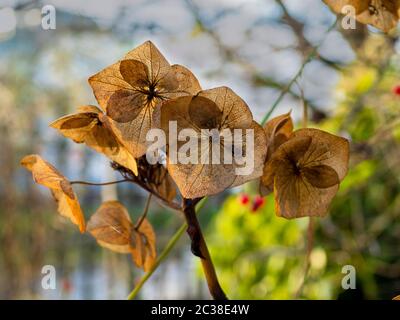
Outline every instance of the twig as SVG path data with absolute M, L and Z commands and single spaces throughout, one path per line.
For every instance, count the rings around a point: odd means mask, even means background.
M 298 71 L 295 75 L 281 92 L 280 94 L 273 104 L 270 109 L 264 117 L 261 122 L 262 126 L 269 118 L 278 105 L 286 94 L 291 88 L 292 86 L 297 80 L 301 75 L 306 65 L 311 61 L 314 56 L 316 49 L 314 49 L 303 63 Z
M 209 290 L 211 294 L 215 300 L 228 300 L 220 285 L 218 280 L 212 260 L 210 255 L 204 238 L 196 215 L 195 206 L 198 200 L 188 199 L 183 199 L 183 210 L 187 225 L 187 232 L 191 240 L 191 249 L 193 254 L 201 258 L 202 267 L 206 278 Z
M 290 14 L 282 0 L 275 0 L 275 1 L 281 9 L 283 13 L 282 20 L 285 24 L 289 26 L 297 38 L 298 42 L 298 46 L 297 47 L 299 51 L 303 54 L 303 58 L 313 47 L 313 44 L 305 37 L 304 33 L 304 29 L 305 25 Z M 323 63 L 332 68 L 336 70 L 340 70 L 341 66 L 339 62 L 330 60 L 318 54 L 316 58 L 318 59 Z
M 180 205 L 173 201 L 169 201 L 160 195 L 160 194 L 153 190 L 148 187 L 148 186 L 136 179 L 130 179 L 131 182 L 136 184 L 155 196 L 157 198 L 166 206 L 173 210 L 177 211 L 181 211 L 182 209 Z
M 78 181 L 80 180 L 74 181 L 70 181 L 70 184 L 77 184 L 93 186 L 102 186 L 116 184 L 126 182 L 130 182 L 130 180 L 128 179 L 124 179 L 122 180 L 112 181 L 110 182 L 98 183 L 83 181 Z
M 278 105 L 286 94 L 288 92 L 289 92 L 292 86 L 298 79 L 301 76 L 304 69 L 307 64 L 318 54 L 318 50 L 322 44 L 324 42 L 322 41 L 316 46 L 315 46 L 303 62 L 298 71 L 283 90 L 282 90 L 280 94 L 273 104 L 270 109 L 264 117 L 261 122 L 262 126 L 269 118 Z M 336 26 L 337 22 L 337 20 L 335 20 L 334 24 L 328 28 L 329 29 L 325 32 L 328 33 Z
M 152 193 L 149 193 L 145 206 L 144 210 L 142 214 L 134 228 L 136 229 L 134 230 L 138 230 L 146 217 L 148 212 L 149 206 L 151 201 Z
M 209 36 L 214 42 L 217 48 L 225 61 L 233 62 L 241 66 L 250 76 L 256 84 L 274 87 L 275 88 L 280 90 L 285 93 L 278 98 L 277 104 L 280 102 L 284 95 L 289 94 L 295 99 L 299 99 L 299 97 L 295 92 L 291 90 L 292 82 L 286 85 L 269 79 L 263 74 L 259 72 L 258 68 L 244 59 L 231 48 L 225 45 L 217 32 L 205 22 L 197 5 L 191 0 L 185 0 L 186 4 L 193 16 L 198 26 L 200 26 L 201 30 Z M 302 53 L 304 57 L 308 51 L 309 53 L 304 60 L 306 64 L 314 58 L 318 59 L 332 68 L 337 69 L 339 68 L 338 64 L 325 58 L 321 57 L 318 51 L 322 43 L 315 47 L 311 43 L 307 41 L 307 46 Z M 310 108 L 317 112 L 320 110 L 308 100 Z M 336 25 L 336 21 L 326 32 L 329 33 Z M 301 72 L 292 79 L 294 82 L 301 74 Z M 269 117 L 272 112 L 267 113 L 268 117 Z M 303 40 L 298 39 L 302 41 L 307 39 L 303 36 Z M 268 118 L 264 118 L 263 121 L 264 123 Z M 289 25 L 292 29 L 295 25 Z M 272 108 L 275 109 L 276 106 Z
M 129 300 L 134 300 L 137 295 L 143 286 L 148 280 L 152 275 L 158 267 L 166 258 L 172 250 L 187 228 L 187 224 L 185 222 L 175 233 L 170 240 L 164 249 L 158 257 L 156 261 L 150 269 L 140 280 L 136 285 L 127 298 Z M 207 201 L 208 198 L 204 197 L 197 205 L 196 208 L 197 214 Z
M 303 109 L 302 126 L 303 128 L 307 128 L 308 124 L 308 104 L 304 97 L 304 91 L 300 85 L 296 82 L 297 85 L 299 89 L 300 93 L 301 99 L 303 102 Z

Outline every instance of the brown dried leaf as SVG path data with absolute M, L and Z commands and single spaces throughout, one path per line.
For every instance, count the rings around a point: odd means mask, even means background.
M 361 0 L 322 0 L 335 12 L 343 15 L 342 8 L 349 5 L 354 7 L 357 21 L 364 24 L 369 24 L 385 32 L 387 32 L 397 26 L 400 13 L 400 0 L 373 0 L 369 1 Z
M 223 128 L 249 128 L 252 126 L 253 118 L 252 114 L 249 108 L 243 99 L 242 99 L 228 87 L 223 86 L 199 92 L 198 96 L 206 98 L 214 102 L 219 109 L 222 113 L 220 126 Z
M 174 200 L 177 194 L 176 190 L 176 186 L 169 173 L 166 167 L 159 163 L 152 165 L 147 162 L 146 156 L 142 156 L 142 157 L 138 159 L 138 179 L 150 189 L 162 198 L 170 202 Z
M 126 54 L 123 60 L 134 60 L 138 61 L 142 63 L 146 66 L 146 70 L 148 77 L 149 83 L 166 79 L 170 73 L 170 65 L 162 54 L 154 44 L 150 41 L 146 41 Z
M 87 229 L 97 241 L 102 246 L 113 251 L 120 253 L 131 254 L 133 260 L 137 266 L 143 268 L 146 272 L 152 266 L 156 258 L 156 246 L 155 248 L 156 237 L 153 228 L 147 219 L 143 220 L 138 228 L 135 228 L 131 220 L 127 210 L 119 201 L 105 201 L 92 216 L 89 221 Z
M 267 160 L 269 159 L 273 153 L 282 143 L 286 142 L 293 131 L 293 122 L 290 115 L 290 112 L 286 113 L 274 118 L 269 121 L 264 125 L 264 129 L 266 134 L 268 147 Z
M 88 223 L 87 229 L 97 241 L 102 246 L 114 251 L 121 253 L 130 253 L 131 235 L 133 225 L 126 209 L 119 201 L 108 201 L 103 203 L 95 213 L 91 217 Z
M 347 173 L 349 157 L 349 145 L 347 140 L 317 129 L 301 129 L 294 132 L 289 139 L 278 148 L 264 167 L 264 174 L 260 182 L 267 188 L 274 187 L 276 214 L 288 218 L 295 218 L 307 216 L 324 216 L 327 212 L 330 203 L 339 188 L 339 184 Z
M 132 256 L 133 260 L 137 266 L 143 268 L 146 273 L 153 265 L 156 259 L 156 249 L 155 245 L 156 241 L 156 237 L 153 229 L 151 225 L 146 218 L 144 219 L 141 224 L 139 228 L 133 230 L 132 238 L 131 247 Z
M 254 151 L 254 158 L 249 160 L 255 162 L 254 169 L 250 174 L 242 176 L 237 175 L 235 169 L 241 167 L 235 163 L 224 163 L 224 147 L 221 139 L 220 143 L 206 142 L 200 149 L 196 159 L 197 163 L 172 163 L 171 158 L 174 146 L 169 143 L 167 154 L 168 170 L 184 198 L 195 198 L 218 193 L 230 187 L 239 185 L 262 175 L 262 165 L 265 161 L 266 149 L 265 133 L 259 125 L 253 121 L 251 112 L 245 102 L 230 89 L 226 87 L 220 87 L 199 92 L 196 96 L 185 96 L 163 103 L 160 109 L 161 114 L 160 121 L 161 128 L 169 137 L 169 121 L 176 121 L 178 133 L 185 129 L 193 129 L 196 135 L 192 137 L 200 147 L 202 140 L 207 142 L 208 138 L 201 135 L 201 129 L 216 129 L 220 136 L 223 130 L 229 130 L 232 134 L 234 129 L 247 129 L 254 130 L 255 135 L 254 139 L 256 147 Z M 211 152 L 207 153 L 205 148 L 208 144 L 210 152 L 213 148 L 220 149 L 220 163 L 212 163 Z M 186 154 L 181 148 L 186 142 L 178 142 L 177 151 Z M 246 150 L 245 143 L 242 150 Z M 233 149 L 228 151 L 232 154 Z M 235 144 L 235 148 L 240 147 Z M 207 159 L 209 164 L 205 163 Z
M 129 169 L 136 175 L 138 174 L 136 161 L 132 154 L 121 144 L 110 128 L 107 117 L 103 114 L 101 110 L 94 106 L 83 106 L 78 109 L 78 113 L 65 116 L 58 119 L 49 125 L 56 129 L 66 137 L 71 139 L 78 143 L 84 143 L 98 152 L 102 153 L 112 160 Z
M 185 67 L 177 65 L 171 66 L 151 41 L 147 41 L 127 54 L 123 60 L 108 67 L 89 78 L 89 82 L 100 105 L 106 112 L 110 119 L 110 123 L 113 130 L 122 143 L 132 152 L 133 156 L 137 158 L 145 154 L 148 144 L 146 140 L 146 134 L 155 125 L 153 121 L 153 110 L 163 101 L 180 96 L 197 93 L 201 88 L 195 76 Z
M 315 165 L 317 166 L 306 167 L 302 170 L 305 178 L 309 183 L 315 187 L 320 188 L 327 188 L 331 187 L 340 183 L 340 181 L 337 172 L 332 168 L 326 165 Z
M 55 168 L 51 164 L 44 160 L 38 155 L 33 154 L 24 157 L 21 161 L 21 165 L 31 171 L 34 181 L 49 188 L 58 203 L 58 210 L 60 214 L 70 219 L 75 224 L 78 226 L 81 232 L 85 232 L 85 220 L 76 195 L 73 190 L 71 185 L 67 179 Z

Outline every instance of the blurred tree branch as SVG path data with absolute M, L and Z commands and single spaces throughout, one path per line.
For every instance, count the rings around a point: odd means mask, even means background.
M 291 28 L 296 37 L 298 42 L 297 49 L 303 56 L 303 59 L 307 57 L 309 53 L 313 51 L 314 47 L 309 40 L 305 37 L 304 32 L 304 23 L 301 22 L 293 17 L 288 11 L 282 0 L 275 0 L 275 1 L 281 9 L 283 13 L 282 17 L 282 21 Z M 337 61 L 333 61 L 322 56 L 317 52 L 314 57 L 329 67 L 334 69 L 339 70 L 343 67 L 342 63 Z
M 224 44 L 219 34 L 216 32 L 206 23 L 201 14 L 200 9 L 192 0 L 184 0 L 193 16 L 197 25 L 201 31 L 207 34 L 214 42 L 224 60 L 238 65 L 245 69 L 251 80 L 255 86 L 265 86 L 273 88 L 279 91 L 287 93 L 295 99 L 300 101 L 302 98 L 300 94 L 291 89 L 291 85 L 278 81 L 259 72 L 255 66 L 244 59 L 232 48 L 230 48 Z M 297 49 L 306 61 L 310 55 L 324 63 L 329 67 L 337 70 L 341 68 L 342 64 L 322 57 L 318 52 L 318 48 L 315 48 L 306 38 L 303 33 L 304 25 L 299 22 L 289 15 L 289 14 L 282 2 L 277 0 L 278 4 L 284 9 L 284 15 L 282 20 L 292 28 L 298 39 L 299 43 Z M 315 114 L 320 115 L 323 119 L 324 113 L 310 100 L 304 97 L 304 100 Z

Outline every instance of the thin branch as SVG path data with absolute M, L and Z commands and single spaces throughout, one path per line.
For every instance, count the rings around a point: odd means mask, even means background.
M 298 42 L 297 48 L 303 55 L 303 57 L 306 57 L 306 53 L 311 51 L 313 48 L 313 44 L 305 37 L 304 33 L 304 29 L 305 25 L 290 14 L 282 0 L 275 0 L 275 1 L 281 9 L 283 13 L 282 17 L 282 21 L 291 28 L 293 32 L 297 38 Z M 317 54 L 316 58 L 329 67 L 334 68 L 332 69 L 340 70 L 341 66 L 339 62 L 333 61 L 321 56 L 321 55 Z
M 286 94 L 291 88 L 292 86 L 297 80 L 301 75 L 306 65 L 311 61 L 314 56 L 315 52 L 315 50 L 313 50 L 308 57 L 303 63 L 298 71 L 295 75 L 281 92 L 280 94 L 271 107 L 264 117 L 261 122 L 261 125 L 264 125 L 265 123 L 269 118 Z
M 308 124 L 308 104 L 306 100 L 305 101 L 304 91 L 300 84 L 296 81 L 296 84 L 300 93 L 300 96 L 303 103 L 303 109 L 302 122 L 302 126 L 303 128 L 307 128 Z
M 149 206 L 151 201 L 152 193 L 149 193 L 145 206 L 144 210 L 142 214 L 134 228 L 136 229 L 134 230 L 138 230 L 146 217 L 148 212 Z
M 110 182 L 98 183 L 83 181 L 78 181 L 80 180 L 74 181 L 70 181 L 70 184 L 77 184 L 93 186 L 100 186 L 111 185 L 126 182 L 130 182 L 130 180 L 128 179 L 124 179 L 122 180 L 112 181 Z
M 303 62 L 298 71 L 295 75 L 290 81 L 284 90 L 282 90 L 280 94 L 273 104 L 270 109 L 264 117 L 261 122 L 262 126 L 269 118 L 281 101 L 286 94 L 288 92 L 289 92 L 293 84 L 297 82 L 298 78 L 301 76 L 303 71 L 305 67 L 309 62 L 313 60 L 313 58 L 317 56 L 319 47 L 322 45 L 323 41 L 321 41 L 321 43 L 315 47 L 313 49 L 306 58 Z M 330 32 L 336 25 L 338 20 L 334 20 L 336 21 L 330 26 L 326 32 L 326 34 Z
M 201 262 L 206 279 L 209 290 L 212 296 L 216 300 L 227 300 L 227 298 L 219 283 L 213 263 L 210 255 L 204 238 L 201 229 L 199 222 L 196 215 L 195 206 L 197 200 L 189 199 L 183 199 L 183 210 L 187 225 L 187 232 L 191 240 L 191 249 L 193 254 L 201 258 Z
M 130 170 L 122 166 L 117 163 L 113 162 L 114 163 L 111 163 L 112 168 L 117 171 L 127 180 L 133 183 L 134 183 L 155 196 L 156 198 L 162 202 L 162 204 L 171 209 L 175 211 L 179 211 L 180 212 L 182 211 L 182 207 L 177 203 L 173 201 L 170 201 L 166 199 L 162 196 L 155 190 L 154 189 L 149 187 L 144 181 L 139 180 L 139 178 Z
M 169 201 L 143 183 L 136 179 L 130 179 L 130 181 L 136 184 L 141 187 L 147 191 L 152 194 L 166 206 L 175 211 L 179 211 L 180 212 L 182 211 L 182 207 L 177 203 L 173 201 Z
M 137 295 L 140 291 L 143 286 L 148 280 L 159 266 L 167 257 L 172 250 L 187 228 L 187 224 L 185 222 L 175 233 L 169 241 L 164 249 L 158 257 L 156 261 L 150 269 L 140 280 L 136 285 L 127 298 L 129 300 L 134 300 Z M 196 212 L 199 213 L 199 212 L 206 202 L 209 199 L 205 197 L 197 204 L 196 208 Z
M 249 62 L 234 51 L 234 49 L 230 48 L 224 44 L 219 34 L 212 29 L 204 20 L 197 5 L 191 0 L 184 0 L 186 4 L 193 16 L 197 24 L 203 32 L 211 37 L 224 60 L 238 64 L 245 70 L 255 84 L 269 86 L 277 89 L 281 91 L 281 94 L 278 98 L 278 104 L 287 93 L 296 99 L 300 99 L 299 95 L 290 89 L 293 83 L 286 85 L 268 78 L 263 73 L 259 72 L 258 68 Z M 308 42 L 306 50 L 302 51 L 303 56 L 306 56 L 304 61 L 307 63 L 314 58 L 318 59 L 332 68 L 336 69 L 340 68 L 337 63 L 321 57 L 318 51 L 321 45 L 315 47 L 310 43 Z M 316 112 L 320 112 L 317 106 L 308 101 L 309 107 Z M 334 25 L 327 30 L 327 33 L 331 31 L 336 25 L 336 20 Z M 294 81 L 301 75 L 301 72 L 296 75 Z M 303 34 L 303 38 L 306 40 Z M 264 117 L 263 121 L 266 121 Z

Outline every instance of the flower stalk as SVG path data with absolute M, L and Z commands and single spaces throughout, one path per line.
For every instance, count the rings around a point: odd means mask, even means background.
M 195 206 L 197 202 L 202 199 L 184 199 L 183 204 L 183 211 L 187 224 L 187 232 L 191 240 L 191 249 L 193 254 L 197 256 L 201 259 L 202 266 L 209 290 L 212 296 L 216 300 L 227 300 L 227 298 L 219 283 L 215 269 L 204 238 L 201 229 L 199 222 L 196 215 Z

